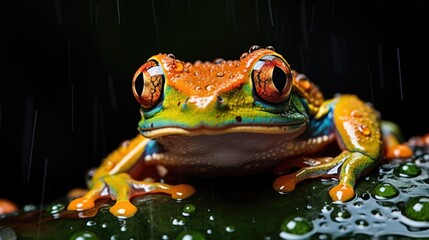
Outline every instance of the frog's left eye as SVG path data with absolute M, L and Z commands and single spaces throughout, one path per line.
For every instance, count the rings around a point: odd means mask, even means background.
M 150 60 L 140 67 L 135 74 L 133 79 L 132 90 L 134 95 L 136 99 L 142 106 L 144 108 L 148 110 L 156 106 L 160 102 L 162 94 L 163 86 L 164 80 L 165 82 L 164 74 L 161 67 L 156 61 Z
M 275 56 L 270 55 L 262 58 L 254 65 L 252 72 L 252 79 L 256 95 L 262 100 L 271 104 L 280 104 L 284 102 L 288 97 L 292 87 L 292 76 L 291 71 L 288 65 L 285 61 L 280 58 Z

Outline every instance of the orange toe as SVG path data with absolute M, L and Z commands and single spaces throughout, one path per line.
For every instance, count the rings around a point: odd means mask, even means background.
M 93 200 L 87 199 L 81 197 L 76 199 L 75 199 L 68 204 L 67 210 L 76 211 L 82 211 L 93 208 L 95 205 L 94 201 Z
M 184 199 L 188 198 L 194 194 L 195 193 L 195 189 L 191 186 L 186 184 L 178 184 L 180 185 L 173 186 L 171 187 L 170 192 L 172 198 L 175 199 Z
M 329 192 L 329 194 L 332 200 L 334 201 L 338 201 L 345 202 L 353 198 L 354 198 L 355 194 L 354 189 L 351 187 L 345 184 L 340 184 L 338 185 L 333 187 Z
M 294 190 L 297 182 L 296 176 L 294 175 L 285 175 L 280 177 L 279 177 L 274 181 L 273 186 L 276 191 L 281 192 L 290 192 Z
M 117 201 L 109 210 L 113 215 L 119 218 L 127 218 L 131 217 L 137 212 L 137 208 L 131 203 L 127 200 L 122 200 L 124 201 Z
M 390 159 L 395 158 L 408 158 L 412 156 L 413 154 L 413 152 L 409 146 L 402 144 L 400 145 L 398 145 L 391 149 L 390 148 L 386 154 L 386 158 Z

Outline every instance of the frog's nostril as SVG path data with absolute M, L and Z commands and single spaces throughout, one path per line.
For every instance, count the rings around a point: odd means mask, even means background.
M 217 99 L 218 103 L 224 103 L 225 101 L 221 96 L 217 96 Z

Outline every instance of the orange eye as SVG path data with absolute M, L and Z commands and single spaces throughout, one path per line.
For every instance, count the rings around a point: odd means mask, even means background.
M 257 62 L 253 68 L 252 75 L 252 79 L 256 95 L 262 100 L 271 104 L 278 104 L 282 103 L 286 101 L 288 97 L 292 87 L 292 77 L 290 69 L 287 63 L 283 60 L 275 56 L 270 55 L 262 58 Z
M 160 102 L 162 94 L 163 88 L 163 84 L 165 80 L 163 71 L 156 61 L 150 60 L 142 65 L 136 72 L 133 78 L 132 90 L 135 97 L 137 101 L 141 104 L 144 109 L 150 109 L 156 106 Z

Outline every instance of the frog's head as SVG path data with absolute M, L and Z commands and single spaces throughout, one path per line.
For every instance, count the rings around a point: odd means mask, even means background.
M 139 129 L 144 136 L 150 138 L 156 138 L 168 135 L 184 135 L 188 136 L 205 135 L 216 135 L 230 133 L 247 133 L 288 134 L 295 136 L 303 132 L 308 122 L 308 105 L 303 103 L 294 86 L 296 75 L 284 58 L 271 47 L 263 48 L 254 45 L 250 50 L 242 55 L 239 60 L 229 61 L 218 59 L 213 62 L 202 62 L 198 61 L 193 64 L 184 62 L 175 58 L 172 54 L 159 54 L 152 57 L 138 69 L 133 78 L 132 90 L 136 99 L 141 105 L 141 111 L 142 119 L 139 123 Z

